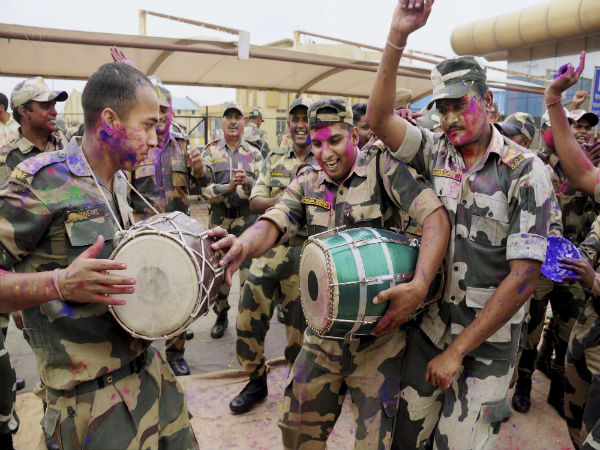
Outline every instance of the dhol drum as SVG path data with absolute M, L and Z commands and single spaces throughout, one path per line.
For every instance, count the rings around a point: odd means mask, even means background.
M 220 255 L 210 248 L 210 244 L 215 241 L 207 235 L 208 230 L 194 219 L 180 212 L 173 212 L 158 215 L 137 223 L 124 232 L 110 258 L 127 263 L 127 269 L 118 273 L 136 277 L 135 293 L 125 295 L 126 305 L 111 306 L 110 310 L 119 324 L 134 337 L 150 340 L 163 339 L 178 335 L 202 314 L 206 314 L 217 296 L 224 277 L 224 269 L 218 265 Z
M 331 235 L 331 231 L 312 236 L 304 244 L 301 255 L 299 275 L 302 307 L 308 324 L 315 333 L 323 337 L 344 339 L 350 337 L 370 334 L 378 319 L 384 315 L 390 303 L 374 304 L 372 300 L 381 291 L 398 284 L 410 281 L 414 274 L 419 251 L 419 240 L 388 231 L 371 228 L 354 228 Z M 414 314 L 425 309 L 427 304 L 438 300 L 441 296 L 443 288 L 443 271 L 440 270 L 430 288 L 426 299 Z

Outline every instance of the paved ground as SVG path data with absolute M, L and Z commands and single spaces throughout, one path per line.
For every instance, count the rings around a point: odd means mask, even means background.
M 549 382 L 543 375 L 537 372 L 534 376 L 534 388 L 532 394 L 532 409 L 528 415 L 514 414 L 510 421 L 504 425 L 497 448 L 525 449 L 548 448 L 571 448 L 564 423 L 545 401 Z M 216 317 L 212 311 L 206 316 L 200 317 L 190 328 L 195 334 L 195 338 L 186 344 L 186 358 L 193 374 L 240 368 L 235 355 L 235 320 L 240 289 L 233 288 L 230 295 L 230 303 L 233 307 L 229 312 L 230 323 L 224 337 L 218 341 L 210 338 L 210 329 Z M 34 357 L 21 332 L 15 328 L 11 320 L 6 345 L 18 376 L 26 379 L 26 391 L 31 391 L 39 380 L 36 370 Z M 280 358 L 283 354 L 285 335 L 284 326 L 274 319 L 266 339 L 266 359 Z M 206 204 L 193 200 L 192 215 L 204 223 L 208 220 Z M 221 398 L 222 408 L 226 409 L 229 398 Z M 161 350 L 165 344 L 155 343 Z

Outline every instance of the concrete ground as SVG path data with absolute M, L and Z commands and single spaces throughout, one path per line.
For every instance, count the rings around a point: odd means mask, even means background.
M 532 410 L 526 415 L 514 413 L 509 422 L 503 425 L 497 448 L 526 449 L 572 448 L 565 424 L 545 401 L 549 382 L 544 375 L 536 371 L 534 375 L 534 387 L 532 393 Z M 189 327 L 195 334 L 194 340 L 187 341 L 185 356 L 193 374 L 198 374 L 223 370 L 240 369 L 235 354 L 235 321 L 239 296 L 239 288 L 232 288 L 230 296 L 229 326 L 223 338 L 214 341 L 210 336 L 210 330 L 216 317 L 212 311 L 206 316 L 201 317 Z M 33 355 L 21 332 L 17 330 L 11 320 L 6 345 L 18 377 L 24 378 L 26 382 L 25 392 L 32 391 L 39 380 Z M 282 357 L 286 333 L 283 326 L 274 317 L 266 339 L 266 358 L 271 359 Z M 207 208 L 205 203 L 194 199 L 192 203 L 192 215 L 202 222 L 207 224 Z M 162 350 L 165 345 L 161 342 L 153 344 Z M 230 399 L 222 398 L 223 402 L 228 403 Z

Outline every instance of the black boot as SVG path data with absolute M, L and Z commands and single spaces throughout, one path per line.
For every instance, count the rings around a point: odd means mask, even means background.
M 564 368 L 558 366 L 552 365 L 551 372 L 551 382 L 549 391 L 547 401 L 557 412 L 561 418 L 565 419 L 564 394 L 564 386 L 565 382 L 564 373 Z
M 185 376 L 190 375 L 190 369 L 187 363 L 183 357 L 178 358 L 168 361 L 168 362 L 173 372 L 176 376 Z
M 255 380 L 251 380 L 237 396 L 230 402 L 229 407 L 234 414 L 241 414 L 249 411 L 260 401 L 267 397 L 268 393 L 266 373 L 260 378 Z
M 0 448 L 4 450 L 4 449 L 9 450 L 14 450 L 13 442 L 12 438 L 12 434 L 0 434 Z
M 210 334 L 213 339 L 217 339 L 222 338 L 228 325 L 227 309 L 218 315 L 215 323 L 211 329 L 211 333 Z
M 17 376 L 16 381 L 16 390 L 19 391 L 25 388 L 25 384 L 26 384 L 25 380 L 22 378 L 18 378 Z
M 524 374 L 520 372 L 515 388 L 514 394 L 512 398 L 512 405 L 514 410 L 520 413 L 526 413 L 529 411 L 531 404 L 531 400 L 530 396 L 531 394 L 532 382 L 531 373 Z
M 551 378 L 551 362 L 553 354 L 554 348 L 554 339 L 552 335 L 552 331 L 549 327 L 545 327 L 543 333 L 541 346 L 538 351 L 537 357 L 535 363 L 536 368 L 544 374 L 549 378 Z

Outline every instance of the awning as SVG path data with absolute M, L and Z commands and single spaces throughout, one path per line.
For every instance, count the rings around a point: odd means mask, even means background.
M 237 55 L 237 43 L 212 40 L 184 39 L 75 31 L 4 24 L 0 24 L 0 75 L 26 77 L 41 75 L 46 78 L 73 79 L 86 80 L 101 64 L 111 61 L 108 46 L 120 46 L 145 74 L 157 76 L 164 84 L 273 90 L 287 92 L 332 95 L 368 98 L 375 79 L 377 63 L 313 54 L 286 49 L 263 46 L 250 46 L 249 60 L 240 60 Z M 398 70 L 397 86 L 413 91 L 413 99 L 417 100 L 431 93 L 430 68 L 401 65 Z M 539 86 L 524 82 L 501 80 L 497 86 L 490 80 L 490 86 L 527 92 L 542 93 Z

